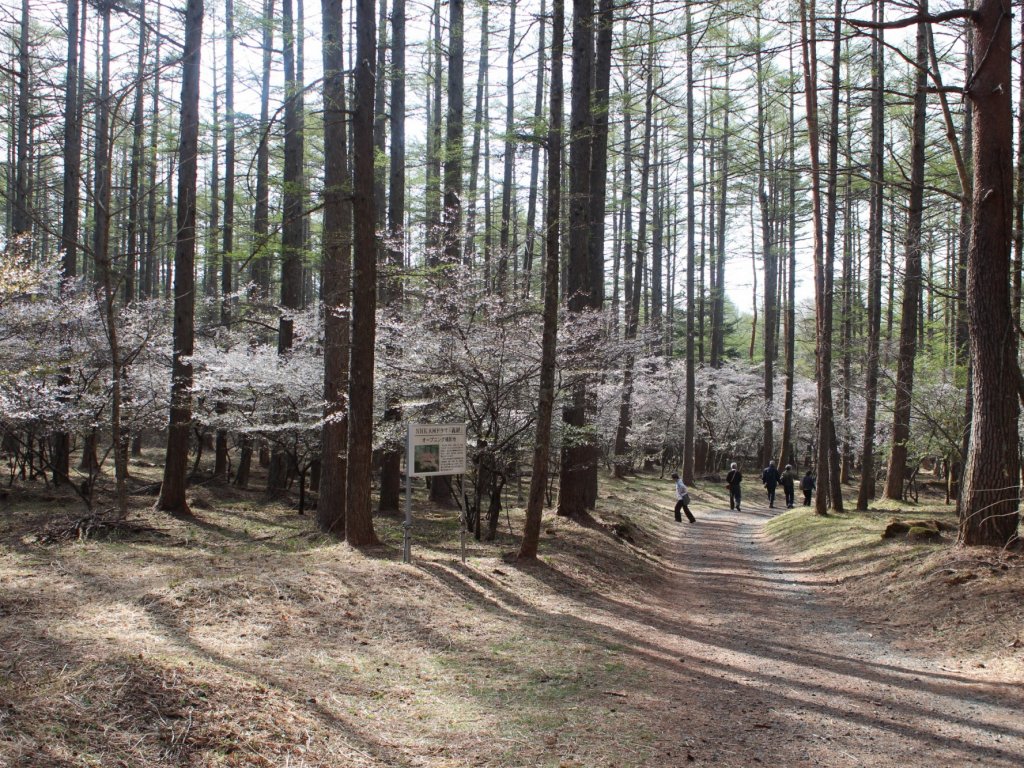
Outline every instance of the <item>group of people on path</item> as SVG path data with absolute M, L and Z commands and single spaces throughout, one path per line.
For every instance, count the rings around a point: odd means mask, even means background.
M 782 485 L 787 508 L 793 508 L 795 501 L 795 491 L 797 480 L 797 473 L 789 463 L 780 474 L 774 460 L 770 460 L 768 465 L 762 472 L 762 483 L 767 492 L 769 508 L 774 508 L 777 486 Z M 683 511 L 691 524 L 696 521 L 689 508 L 690 497 L 686 486 L 678 473 L 673 473 L 671 477 L 675 482 L 677 499 L 674 512 L 676 522 L 681 522 Z M 732 462 L 726 478 L 726 483 L 730 497 L 730 508 L 740 512 L 742 495 L 741 484 L 743 477 L 736 462 Z M 804 506 L 809 506 L 816 483 L 812 471 L 808 470 L 799 483 L 804 495 Z

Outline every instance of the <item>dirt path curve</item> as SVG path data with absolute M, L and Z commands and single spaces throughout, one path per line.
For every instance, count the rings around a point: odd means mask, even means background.
M 987 669 L 959 670 L 955 661 L 907 655 L 842 613 L 815 584 L 815 574 L 788 565 L 766 537 L 763 524 L 776 511 L 752 504 L 741 513 L 696 508 L 697 524 L 679 524 L 674 573 L 667 587 L 666 601 L 678 605 L 678 626 L 667 646 L 678 655 L 679 673 L 660 675 L 667 703 L 661 723 L 671 732 L 663 743 L 682 744 L 683 754 L 666 747 L 665 765 L 882 766 L 1024 766 L 1024 696 L 1021 687 L 986 678 Z

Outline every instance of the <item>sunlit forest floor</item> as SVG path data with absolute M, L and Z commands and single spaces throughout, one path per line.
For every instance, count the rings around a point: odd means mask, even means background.
M 545 515 L 540 563 L 526 566 L 513 562 L 523 515 L 514 488 L 495 543 L 467 541 L 467 562 L 460 561 L 458 512 L 429 506 L 420 487 L 414 501 L 413 562 L 401 564 L 402 519 L 385 515 L 374 518 L 382 547 L 358 552 L 318 533 L 311 515 L 298 515 L 292 502 L 209 482 L 190 491 L 195 520 L 173 519 L 152 511 L 153 496 L 133 496 L 128 526 L 108 527 L 71 495 L 37 484 L 13 483 L 0 503 L 0 766 L 567 766 L 933 765 L 1023 763 L 1024 558 L 1019 551 L 958 550 L 950 538 L 918 545 L 879 536 L 890 518 L 952 520 L 951 508 L 925 495 L 916 506 L 818 518 L 802 507 L 776 517 L 752 486 L 741 514 L 729 511 L 721 483 L 701 482 L 692 489 L 697 524 L 674 523 L 672 482 L 647 474 L 619 482 L 603 476 L 594 529 Z M 152 462 L 132 467 L 140 487 L 160 474 Z

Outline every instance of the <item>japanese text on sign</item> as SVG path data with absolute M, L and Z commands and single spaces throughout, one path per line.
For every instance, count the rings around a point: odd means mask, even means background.
M 452 475 L 465 473 L 466 463 L 466 426 L 463 422 L 453 424 L 409 424 L 407 465 L 410 476 Z

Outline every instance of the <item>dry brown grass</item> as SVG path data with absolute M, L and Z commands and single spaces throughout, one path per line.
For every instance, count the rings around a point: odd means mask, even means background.
M 636 660 L 647 622 L 669 621 L 674 606 L 661 602 L 669 537 L 680 531 L 671 520 L 671 485 L 653 478 L 603 484 L 598 515 L 607 527 L 590 530 L 546 514 L 540 562 L 522 566 L 511 561 L 521 527 L 521 510 L 513 508 L 495 543 L 469 542 L 468 563 L 460 562 L 457 514 L 417 503 L 412 565 L 401 564 L 401 523 L 396 517 L 376 517 L 382 548 L 361 552 L 316 533 L 312 519 L 279 502 L 267 503 L 260 495 L 211 485 L 194 490 L 196 520 L 177 520 L 151 511 L 152 498 L 132 498 L 131 528 L 104 530 L 105 539 L 61 539 L 83 513 L 73 500 L 48 491 L 14 489 L 0 513 L 0 765 L 55 766 L 627 766 L 664 765 L 663 694 L 651 665 Z M 717 490 L 695 491 L 696 507 L 719 500 Z
M 642 507 L 645 490 L 630 491 L 625 504 L 609 498 L 600 515 L 634 541 L 546 516 L 541 562 L 521 567 L 510 561 L 521 525 L 520 510 L 514 508 L 494 544 L 469 541 L 468 563 L 459 560 L 457 513 L 428 508 L 418 499 L 412 565 L 401 564 L 401 521 L 386 515 L 375 520 L 384 547 L 363 553 L 316 533 L 312 520 L 254 494 L 210 485 L 192 491 L 196 520 L 177 520 L 151 511 L 152 498 L 135 497 L 127 526 L 92 525 L 99 538 L 78 538 L 83 513 L 74 500 L 49 491 L 13 489 L 0 519 L 3 552 L 0 561 L 0 765 L 240 766 L 543 765 L 644 764 L 618 730 L 600 727 L 621 693 L 637 683 L 598 624 L 580 624 L 597 608 L 613 623 L 615 606 L 643 600 L 645 587 L 658 577 L 657 532 Z M 586 743 L 558 739 L 565 722 L 577 733 L 595 731 Z
M 853 512 L 822 518 L 799 508 L 770 522 L 768 528 L 796 562 L 811 567 L 813 572 L 830 583 L 824 594 L 892 637 L 896 646 L 950 656 L 974 665 L 1002 669 L 1009 679 L 1024 679 L 1019 650 L 1024 647 L 1024 551 L 1019 541 L 1007 548 L 981 547 L 959 547 L 955 545 L 957 520 L 952 506 L 944 503 L 940 488 L 929 488 L 914 505 L 880 501 L 877 510 L 864 513 Z M 890 521 L 924 520 L 938 520 L 952 528 L 935 543 L 914 543 L 903 538 L 883 539 L 881 533 Z

